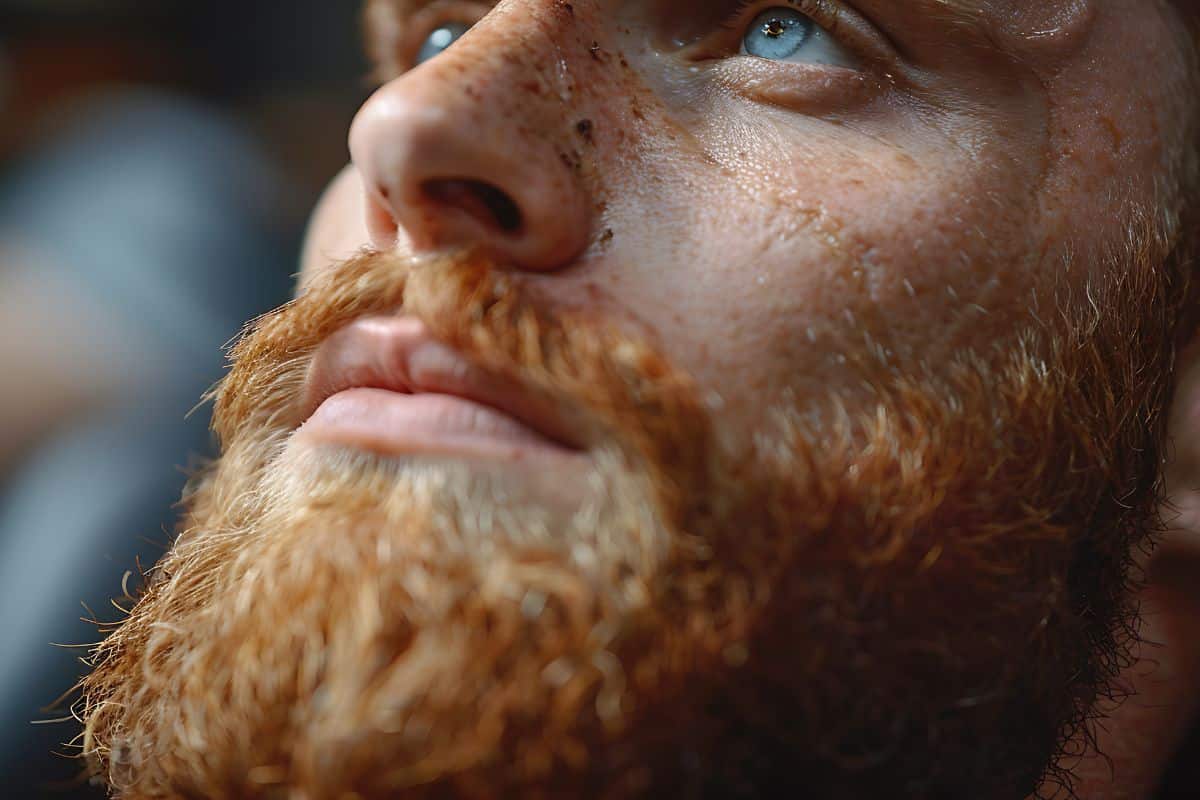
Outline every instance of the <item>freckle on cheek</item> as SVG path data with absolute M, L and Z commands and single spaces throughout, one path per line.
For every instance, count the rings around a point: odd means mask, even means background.
M 583 119 L 578 122 L 576 126 L 576 130 L 580 137 L 589 144 L 594 144 L 593 136 L 594 124 L 591 119 Z

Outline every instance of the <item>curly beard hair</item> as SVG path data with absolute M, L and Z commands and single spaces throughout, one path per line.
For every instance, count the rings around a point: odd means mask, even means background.
M 582 312 L 553 309 L 511 275 L 474 256 L 416 265 L 369 253 L 335 269 L 292 304 L 260 320 L 234 350 L 234 369 L 216 392 L 215 423 L 224 455 L 190 492 L 181 531 L 130 613 L 96 649 L 78 708 L 93 770 L 122 798 L 657 797 L 970 797 L 1012 800 L 1032 792 L 1046 773 L 1070 783 L 1056 758 L 1124 662 L 1131 635 L 1130 556 L 1156 527 L 1163 428 L 1178 311 L 1188 290 L 1181 270 L 1163 269 L 1163 241 L 1144 236 L 1116 269 L 1059 304 L 1047 304 L 1012 338 L 941 364 L 886 364 L 873 348 L 855 362 L 868 403 L 849 403 L 844 393 L 794 398 L 764 415 L 753 441 L 732 441 L 692 380 L 641 338 Z M 308 358 L 321 341 L 353 319 L 401 309 L 483 366 L 573 404 L 612 444 L 597 451 L 592 496 L 565 526 L 549 527 L 538 509 L 507 500 L 489 478 L 460 466 L 393 462 L 361 454 L 300 454 L 288 448 Z

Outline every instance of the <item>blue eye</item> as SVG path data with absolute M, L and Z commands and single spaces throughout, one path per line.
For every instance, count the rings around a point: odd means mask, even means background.
M 778 7 L 769 9 L 755 17 L 744 37 L 741 54 L 776 61 L 805 62 L 850 67 L 856 66 L 856 59 L 809 16 L 788 7 Z
M 418 52 L 415 63 L 420 64 L 433 58 L 442 53 L 470 29 L 470 25 L 459 23 L 447 23 L 434 30 L 423 43 Z
M 747 54 L 774 60 L 783 60 L 795 55 L 812 36 L 815 25 L 811 19 L 804 15 L 791 9 L 777 8 L 764 12 L 754 19 L 744 39 L 744 47 Z

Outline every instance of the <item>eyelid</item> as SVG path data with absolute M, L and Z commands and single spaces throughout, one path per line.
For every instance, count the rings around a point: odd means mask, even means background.
M 889 74 L 900 57 L 898 52 L 887 37 L 866 18 L 840 0 L 738 0 L 737 6 L 722 24 L 722 28 L 740 36 L 745 27 L 759 14 L 772 8 L 789 7 L 809 17 L 819 26 L 853 52 L 864 64 L 874 66 Z M 739 41 L 734 51 L 741 47 Z

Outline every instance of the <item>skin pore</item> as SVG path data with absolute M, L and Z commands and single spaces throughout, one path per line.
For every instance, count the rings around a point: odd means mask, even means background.
M 297 303 L 262 321 L 240 346 L 214 412 L 224 458 L 191 498 L 181 536 L 131 618 L 101 649 L 85 691 L 86 751 L 124 796 L 387 795 L 402 788 L 417 796 L 754 796 L 775 780 L 846 799 L 886 784 L 904 796 L 1016 798 L 1034 790 L 1063 736 L 1072 735 L 1128 659 L 1130 560 L 1155 527 L 1171 362 L 1189 290 L 1178 262 L 1189 91 L 1184 25 L 1169 5 L 1148 0 L 953 3 L 923 0 L 686 3 L 679 0 L 505 0 L 497 4 L 374 0 L 365 13 L 381 84 L 349 133 L 353 164 L 334 182 L 314 216 Z M 383 326 L 400 311 L 487 374 L 481 382 L 523 388 L 522 409 L 571 421 L 581 469 L 552 469 L 530 450 L 495 469 L 468 459 L 408 459 L 413 444 L 307 412 L 297 400 L 338 332 L 365 319 Z M 758 16 L 779 9 L 811 19 L 823 32 L 782 61 L 739 53 L 777 40 Z M 441 25 L 474 26 L 433 59 L 412 63 Z M 357 377 L 368 388 L 386 369 L 372 365 Z M 565 515 L 551 501 L 578 490 Z

